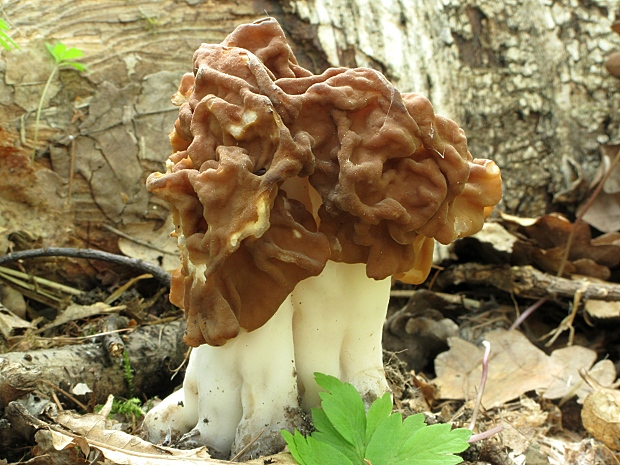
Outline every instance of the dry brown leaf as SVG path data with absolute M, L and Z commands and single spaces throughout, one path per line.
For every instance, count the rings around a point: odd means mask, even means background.
M 616 166 L 606 181 L 602 190 L 595 199 L 584 214 L 582 218 L 585 222 L 604 232 L 620 231 L 620 166 Z M 618 152 L 620 145 L 617 144 L 601 145 L 602 158 L 600 167 L 596 176 L 592 183 L 592 187 L 598 184 L 611 165 Z M 579 207 L 578 211 L 583 209 L 587 201 Z
M 589 370 L 596 359 L 596 353 L 584 347 L 574 346 L 556 350 L 549 356 L 532 344 L 524 335 L 517 331 L 496 330 L 486 334 L 486 338 L 491 344 L 488 378 L 482 401 L 486 408 L 498 407 L 511 400 L 518 398 L 526 392 L 535 390 L 541 392 L 545 398 L 551 399 L 572 396 L 578 394 L 583 396 L 592 390 L 582 380 L 578 373 L 580 369 Z M 449 338 L 450 350 L 439 355 L 434 362 L 437 375 L 435 382 L 439 388 L 441 399 L 470 399 L 475 398 L 481 375 L 481 365 L 483 350 L 470 343 L 459 338 Z M 613 364 L 603 364 L 593 373 L 593 377 L 615 378 L 616 374 Z
M 109 463 L 127 465 L 211 465 L 228 464 L 233 462 L 217 460 L 210 457 L 205 447 L 189 450 L 181 450 L 155 445 L 136 437 L 114 429 L 116 422 L 98 414 L 77 415 L 71 412 L 60 412 L 55 419 L 57 423 L 69 431 L 64 432 L 57 428 L 51 429 L 52 443 L 56 450 L 78 447 L 87 455 L 91 449 L 99 451 Z M 297 465 L 289 453 L 281 453 L 270 457 L 264 457 L 246 463 L 257 465 L 267 463 L 282 465 Z
M 21 318 L 0 304 L 0 331 L 6 340 L 10 339 L 17 332 L 15 331 L 24 330 L 30 327 L 31 323 Z
M 57 450 L 62 450 L 72 447 L 79 447 L 87 456 L 91 448 L 101 452 L 106 459 L 114 463 L 126 465 L 147 465 L 170 464 L 172 459 L 178 465 L 210 464 L 223 463 L 211 459 L 205 447 L 189 450 L 180 450 L 158 446 L 121 431 L 108 429 L 114 424 L 99 414 L 87 414 L 82 416 L 69 412 L 60 412 L 56 418 L 56 422 L 69 430 L 65 432 L 56 428 L 51 430 L 53 447 Z
M 177 240 L 170 235 L 170 231 L 174 231 L 174 224 L 170 215 L 165 223 L 158 230 L 153 230 L 153 223 L 139 223 L 126 225 L 123 232 L 129 236 L 138 240 L 138 242 L 122 237 L 118 241 L 118 246 L 122 253 L 133 258 L 141 259 L 152 264 L 159 265 L 166 270 L 170 271 L 178 268 L 180 263 L 177 244 Z
M 102 302 L 97 302 L 97 303 L 90 305 L 71 304 L 63 311 L 50 323 L 41 328 L 41 331 L 56 327 L 69 322 L 83 319 L 95 316 L 113 313 L 117 313 L 127 307 L 123 305 L 113 307 Z
M 585 303 L 584 307 L 586 311 L 591 316 L 595 318 L 603 319 L 610 318 L 616 318 L 620 317 L 620 302 L 612 302 L 590 299 L 588 299 Z
M 525 453 L 532 443 L 542 434 L 546 431 L 548 412 L 543 411 L 540 405 L 532 399 L 524 397 L 520 400 L 518 408 L 502 412 L 502 424 L 505 428 L 502 432 L 502 443 L 517 455 Z
M 592 383 L 595 390 L 586 397 L 581 413 L 582 422 L 585 429 L 594 437 L 602 442 L 611 449 L 616 450 L 620 450 L 620 390 L 607 388 L 597 383 Z

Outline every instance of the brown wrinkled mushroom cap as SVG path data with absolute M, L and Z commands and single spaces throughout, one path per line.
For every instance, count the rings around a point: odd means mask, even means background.
M 173 151 L 165 174 L 155 173 L 147 180 L 148 189 L 171 203 L 184 264 L 173 277 L 171 301 L 185 309 L 188 325 L 185 341 L 190 345 L 208 344 L 219 345 L 236 336 L 240 328 L 252 331 L 266 322 L 300 280 L 320 274 L 327 260 L 366 264 L 367 276 L 380 280 L 391 275 L 410 283 L 422 283 L 430 270 L 434 239 L 444 243 L 476 232 L 501 196 L 501 179 L 497 165 L 487 160 L 474 160 L 468 151 L 464 133 L 453 121 L 435 115 L 429 100 L 416 94 L 400 94 L 379 72 L 369 69 L 332 68 L 317 76 L 299 66 L 278 23 L 272 17 L 239 27 L 219 45 L 203 44 L 194 55 L 194 74 L 184 76 L 173 102 L 180 106 L 179 117 L 170 136 Z

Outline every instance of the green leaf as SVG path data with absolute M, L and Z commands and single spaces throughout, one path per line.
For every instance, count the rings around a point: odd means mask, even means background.
M 366 443 L 368 443 L 379 425 L 382 422 L 390 416 L 392 409 L 392 400 L 390 394 L 386 392 L 382 397 L 375 400 L 369 409 L 367 415 L 366 438 Z
M 62 61 L 75 60 L 73 59 L 79 58 L 83 56 L 83 54 L 82 50 L 75 48 L 65 48 L 65 49 L 61 56 L 60 57 Z
M 318 385 L 327 391 L 319 394 L 322 401 L 321 405 L 325 414 L 333 426 L 338 432 L 348 443 L 352 445 L 359 456 L 363 457 L 364 452 L 366 424 L 366 413 L 363 401 L 358 391 L 350 383 L 343 383 L 335 377 L 319 373 L 315 373 L 315 378 Z
M 303 437 L 297 430 L 294 436 L 289 432 L 283 429 L 282 434 L 293 456 L 300 465 L 358 465 L 359 462 L 352 461 L 347 457 L 338 449 L 328 444 L 319 441 L 312 437 Z
M 421 413 L 412 415 L 408 416 L 403 423 L 404 433 L 407 438 L 411 437 L 420 429 L 428 426 L 425 422 L 424 415 Z
M 78 62 L 63 62 L 59 65 L 64 66 L 68 66 L 72 67 L 77 70 L 81 72 L 87 71 L 87 67 L 84 65 Z
M 75 48 L 67 48 L 67 46 L 61 42 L 57 42 L 54 46 L 46 42 L 45 45 L 48 51 L 54 59 L 58 67 L 71 67 L 79 71 L 86 71 L 87 67 L 83 64 L 72 60 L 83 56 L 82 50 Z
M 336 429 L 322 409 L 314 408 L 316 409 L 312 409 L 312 417 L 314 426 L 316 430 L 312 435 L 316 440 L 330 445 L 342 452 L 348 459 L 354 463 L 360 463 L 363 458 L 363 453 L 358 453 L 352 445 L 347 441 L 343 437 Z
M 402 460 L 402 464 L 419 465 L 454 465 L 463 462 L 461 457 L 454 455 L 467 449 L 469 446 L 468 440 L 471 435 L 471 430 L 461 428 L 453 429 L 450 424 L 437 424 L 435 425 L 428 425 L 419 429 L 410 438 L 406 440 L 402 448 L 399 452 L 397 459 Z
M 378 426 L 370 439 L 366 448 L 365 457 L 368 460 L 374 465 L 395 465 L 396 456 L 403 442 L 403 434 L 402 417 L 400 413 L 391 415 L 383 420 Z
M 315 373 L 316 382 L 327 392 L 320 392 L 322 409 L 312 409 L 312 417 L 316 430 L 311 436 L 303 437 L 297 430 L 294 435 L 284 430 L 282 433 L 294 458 L 302 465 L 455 465 L 463 461 L 456 454 L 467 449 L 471 431 L 466 429 L 454 429 L 448 424 L 426 425 L 423 414 L 411 415 L 403 421 L 401 413 L 391 413 L 392 403 L 390 395 L 386 394 L 374 401 L 366 414 L 361 396 L 353 386 L 347 383 L 343 383 L 334 377 Z
M 10 29 L 7 23 L 0 18 L 0 45 L 8 51 L 12 48 L 19 49 L 19 47 L 17 44 L 5 31 L 7 31 Z

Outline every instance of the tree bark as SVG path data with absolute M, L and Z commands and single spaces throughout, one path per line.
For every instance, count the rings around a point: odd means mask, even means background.
M 488 0 L 395 0 L 379 2 L 368 0 L 290 0 L 287 10 L 316 26 L 318 40 L 330 63 L 348 66 L 369 66 L 383 71 L 401 91 L 414 91 L 430 97 L 438 113 L 454 119 L 465 129 L 473 157 L 494 159 L 502 169 L 505 186 L 503 208 L 512 213 L 531 216 L 573 205 L 583 197 L 600 159 L 599 145 L 618 138 L 619 123 L 618 100 L 619 81 L 608 74 L 604 67 L 605 57 L 620 47 L 620 37 L 610 31 L 618 3 L 612 0 L 579 1 L 575 0 L 504 1 Z
M 166 391 L 170 392 L 182 379 L 171 381 L 173 371 L 182 365 L 187 347 L 182 341 L 185 321 L 178 321 L 165 324 L 147 325 L 138 328 L 124 337 L 125 349 L 128 356 L 132 373 L 131 387 L 128 382 L 123 357 L 114 360 L 109 357 L 102 343 L 89 343 L 69 345 L 60 348 L 7 353 L 0 355 L 0 362 L 2 369 L 0 375 L 0 409 L 26 393 L 35 390 L 44 398 L 52 399 L 51 393 L 57 394 L 67 408 L 78 408 L 73 400 L 61 392 L 71 393 L 77 384 L 84 383 L 93 392 L 74 396 L 84 404 L 104 404 L 109 394 L 119 397 L 165 395 Z
M 201 42 L 219 42 L 239 24 L 270 14 L 282 23 L 302 64 L 318 73 L 330 65 L 369 66 L 383 71 L 401 91 L 417 91 L 429 97 L 439 113 L 455 119 L 467 132 L 473 156 L 495 159 L 503 170 L 505 186 L 504 210 L 523 215 L 538 215 L 546 211 L 573 207 L 585 194 L 599 162 L 599 146 L 617 138 L 620 120 L 617 95 L 620 81 L 608 75 L 603 66 L 606 56 L 620 48 L 620 38 L 610 30 L 617 5 L 613 0 L 576 1 L 412 0 L 368 1 L 323 0 L 183 1 L 94 2 L 87 0 L 34 1 L 8 3 L 3 10 L 21 50 L 1 51 L 4 66 L 0 68 L 0 158 L 15 158 L 15 153 L 32 153 L 34 113 L 53 62 L 42 42 L 59 42 L 82 49 L 90 72 L 60 71 L 44 101 L 36 167 L 20 167 L 18 175 L 29 175 L 22 190 L 11 189 L 18 179 L 0 181 L 0 209 L 17 213 L 9 215 L 0 238 L 0 247 L 6 249 L 9 234 L 21 231 L 40 245 L 86 244 L 117 252 L 117 236 L 99 225 L 104 223 L 122 230 L 129 224 L 161 225 L 169 209 L 147 193 L 143 183 L 147 174 L 161 167 L 170 151 L 167 136 L 177 114 L 169 101 L 183 73 L 191 71 L 191 55 Z M 26 188 L 34 184 L 45 184 L 47 188 Z M 0 169 L 14 169 L 6 161 Z

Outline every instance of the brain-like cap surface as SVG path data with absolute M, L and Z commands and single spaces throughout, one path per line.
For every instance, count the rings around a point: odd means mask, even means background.
M 239 27 L 220 44 L 204 44 L 194 53 L 194 72 L 184 76 L 173 102 L 181 107 L 170 137 L 174 153 L 169 157 L 167 173 L 153 173 L 147 180 L 148 189 L 171 203 L 183 264 L 173 276 L 171 301 L 185 309 L 187 320 L 186 342 L 194 347 L 205 342 L 217 346 L 236 336 L 240 328 L 252 331 L 267 321 L 300 280 L 320 274 L 327 260 L 366 264 L 367 276 L 377 279 L 393 276 L 410 283 L 422 283 L 430 269 L 434 239 L 446 243 L 478 231 L 490 210 L 502 198 L 499 168 L 491 161 L 471 158 L 463 131 L 451 120 L 435 115 L 429 100 L 415 93 L 401 94 L 379 72 L 369 69 L 331 68 L 318 76 L 299 66 L 278 23 L 272 17 Z

